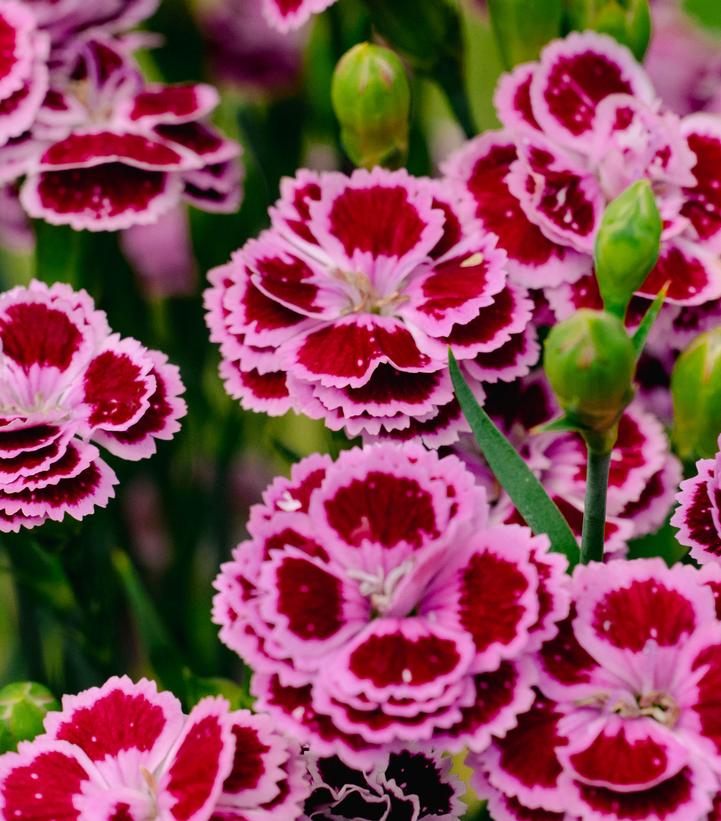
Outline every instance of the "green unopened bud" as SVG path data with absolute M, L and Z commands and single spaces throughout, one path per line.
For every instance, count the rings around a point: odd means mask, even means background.
M 10 684 L 0 689 L 0 753 L 15 749 L 19 741 L 32 739 L 43 731 L 43 720 L 48 711 L 59 709 L 59 705 L 51 692 L 41 685 L 31 682 L 19 682 Z
M 658 260 L 662 227 L 662 222 L 650 184 L 647 180 L 639 180 L 628 188 L 608 205 L 605 211 L 595 244 L 595 270 L 600 290 L 606 309 L 623 319 L 631 297 L 642 284 Z
M 349 50 L 339 61 L 334 73 L 331 93 L 334 110 L 341 126 L 341 139 L 348 156 L 355 165 L 368 168 L 379 165 L 394 169 L 404 165 L 408 149 L 410 90 L 406 72 L 398 56 L 391 50 L 368 43 L 361 43 Z
M 570 28 L 583 31 L 589 29 L 610 35 L 630 49 L 639 61 L 643 60 L 651 35 L 651 18 L 648 0 L 567 0 L 567 21 Z
M 550 41 L 561 35 L 563 5 L 562 0 L 489 0 L 490 19 L 504 64 L 509 68 L 520 63 L 535 60 L 543 47 Z
M 673 439 L 681 459 L 688 460 L 713 456 L 718 450 L 717 440 L 721 431 L 721 326 L 697 337 L 678 358 L 672 373 L 671 386 L 674 409 Z
M 635 369 L 635 354 L 632 342 L 622 322 L 616 317 L 605 312 L 583 309 L 552 328 L 546 341 L 544 363 L 547 376 L 561 406 L 570 422 L 587 431 L 602 433 L 612 430 L 632 396 L 632 381 Z

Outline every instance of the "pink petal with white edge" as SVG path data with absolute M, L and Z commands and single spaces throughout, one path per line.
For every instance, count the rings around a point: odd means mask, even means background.
M 442 729 L 434 733 L 434 746 L 456 754 L 467 748 L 476 753 L 484 752 L 490 744 L 493 736 L 502 737 L 517 724 L 518 716 L 531 708 L 535 698 L 534 685 L 537 677 L 534 665 L 525 657 L 512 662 L 505 662 L 495 671 L 474 676 L 473 681 L 476 692 L 473 704 L 461 708 L 461 719 L 448 729 Z
M 424 597 L 420 612 L 425 616 L 433 615 L 434 622 L 469 635 L 474 641 L 475 653 L 471 669 L 474 673 L 496 670 L 503 659 L 514 658 L 527 645 L 530 627 L 537 622 L 539 615 L 538 592 L 538 573 L 530 558 L 533 551 L 548 549 L 547 537 L 534 538 L 526 528 L 511 525 L 488 528 L 469 537 L 466 549 L 435 577 Z
M 402 314 L 432 336 L 447 336 L 455 323 L 462 325 L 474 319 L 479 309 L 493 304 L 493 297 L 503 289 L 506 283 L 506 254 L 497 248 L 495 237 L 487 235 L 460 242 L 437 260 L 429 272 L 417 278 L 404 292 L 411 300 L 401 307 Z
M 20 744 L 18 752 L 7 752 L 0 759 L 0 813 L 5 819 L 15 818 L 33 821 L 45 818 L 52 818 L 61 821 L 80 821 L 81 816 L 77 808 L 77 803 L 95 772 L 92 764 L 78 747 L 64 742 L 41 737 L 32 742 Z
M 463 361 L 463 369 L 472 377 L 480 382 L 495 383 L 499 381 L 506 382 L 511 382 L 528 374 L 533 366 L 538 362 L 540 355 L 540 346 L 535 328 L 529 324 L 524 332 L 514 335 L 505 343 L 495 350 L 487 353 L 479 353 L 474 358 Z
M 634 528 L 634 539 L 657 531 L 664 523 L 673 505 L 675 496 L 682 478 L 682 466 L 678 459 L 669 455 L 663 468 L 655 473 L 648 481 L 641 494 L 636 500 L 627 504 L 621 512 L 621 517 L 632 520 Z
M 119 163 L 112 163 L 91 168 L 35 173 L 28 176 L 20 192 L 20 201 L 30 217 L 42 219 L 53 225 L 68 225 L 76 230 L 105 231 L 123 230 L 134 225 L 146 225 L 154 222 L 163 214 L 178 204 L 183 190 L 181 175 L 139 169 Z
M 576 637 L 573 627 L 573 619 L 576 607 L 572 607 L 570 615 L 558 625 L 557 635 L 543 645 L 538 654 L 537 659 L 539 674 L 539 688 L 545 696 L 555 701 L 577 701 L 597 695 L 598 689 L 595 683 L 600 669 L 595 659 L 585 650 Z
M 184 176 L 184 199 L 192 205 L 209 213 L 233 213 L 239 209 L 243 198 L 243 168 L 236 158 L 201 169 L 187 172 Z
M 549 240 L 525 215 L 518 200 L 510 191 L 507 184 L 507 176 L 518 155 L 513 138 L 506 132 L 489 132 L 470 141 L 444 164 L 443 171 L 449 179 L 471 195 L 476 207 L 476 215 L 486 229 L 498 236 L 499 246 L 508 254 L 508 270 L 512 280 L 528 287 L 548 287 L 574 280 L 591 269 L 590 258 Z
M 553 139 L 573 149 L 584 150 L 588 145 L 594 122 L 596 107 L 601 100 L 612 94 L 628 94 L 650 104 L 656 99 L 652 85 L 644 70 L 636 61 L 629 50 L 611 37 L 593 32 L 571 33 L 566 38 L 554 41 L 543 49 L 530 89 L 533 113 L 542 130 Z
M 417 446 L 401 446 L 385 443 L 368 450 L 355 449 L 343 452 L 311 500 L 309 513 L 319 537 L 327 544 L 338 561 L 357 568 L 358 557 L 347 553 L 349 547 L 357 553 L 360 549 L 382 558 L 380 567 L 389 567 L 388 557 L 419 551 L 437 541 L 450 525 L 451 508 L 445 483 L 429 478 L 428 474 L 437 464 L 437 460 L 426 454 Z M 377 570 L 378 562 L 369 561 L 370 572 Z
M 569 780 L 567 789 L 568 807 L 573 814 L 583 818 L 592 818 L 601 821 L 689 821 L 693 819 L 705 819 L 712 805 L 713 795 L 718 788 L 717 778 L 708 767 L 699 762 L 688 766 L 671 778 L 646 790 L 622 793 Z
M 516 799 L 525 807 L 560 813 L 564 812 L 566 795 L 558 782 L 563 769 L 558 759 L 557 751 L 566 744 L 566 738 L 559 733 L 558 723 L 562 715 L 552 702 L 539 695 L 530 710 L 519 717 L 517 726 L 500 739 L 495 739 L 487 751 L 480 756 L 474 756 L 467 762 L 480 778 L 479 787 L 481 796 L 485 778 L 496 789 L 505 795 Z M 474 787 L 477 780 L 474 776 Z
M 666 300 L 669 304 L 696 306 L 721 297 L 721 263 L 717 255 L 706 249 L 701 244 L 679 237 L 662 243 L 659 261 L 637 293 L 653 299 L 668 282 L 668 289 Z
M 277 731 L 271 718 L 264 715 L 254 715 L 245 709 L 231 713 L 232 731 L 235 741 L 235 749 L 232 769 L 225 781 L 219 803 L 224 809 L 253 810 L 277 798 L 281 789 L 281 784 L 286 778 L 286 766 L 291 753 L 289 744 Z
M 4 145 L 13 138 L 17 138 L 29 131 L 33 124 L 42 104 L 48 89 L 48 69 L 44 62 L 36 60 L 30 75 L 23 86 L 17 91 L 0 101 L 0 144 Z
M 335 0 L 261 0 L 264 13 L 271 26 L 284 33 L 300 27 L 310 19 L 312 15 L 323 11 L 335 2 Z
M 721 557 L 721 536 L 715 524 L 712 512 L 712 503 L 708 494 L 709 481 L 716 481 L 715 460 L 707 459 L 696 462 L 697 475 L 680 483 L 680 492 L 675 496 L 679 504 L 670 521 L 671 525 L 679 529 L 676 537 L 680 544 L 691 548 L 691 556 L 701 563 L 719 561 Z
M 159 692 L 155 683 L 144 678 L 134 683 L 127 676 L 110 678 L 100 687 L 91 688 L 76 695 L 63 695 L 61 711 L 48 714 L 45 720 L 45 730 L 50 738 L 69 743 L 79 748 L 94 762 L 101 762 L 108 757 L 117 757 L 122 751 L 135 750 L 143 754 L 148 768 L 153 769 L 160 764 L 167 752 L 168 747 L 177 737 L 183 725 L 182 707 L 177 698 L 169 692 Z
M 309 225 L 311 217 L 310 210 L 310 203 L 321 199 L 324 176 L 314 171 L 306 169 L 300 169 L 293 178 L 285 177 L 280 182 L 280 197 L 273 206 L 269 209 L 272 225 L 288 238 L 302 241 L 314 245 L 318 244 L 310 229 Z
M 104 507 L 114 495 L 114 487 L 118 482 L 116 475 L 104 461 L 97 459 L 77 475 L 62 479 L 56 483 L 36 490 L 25 490 L 9 494 L 0 494 L 0 507 L 7 515 L 20 511 L 24 516 L 31 517 L 40 516 L 60 522 L 67 514 L 79 521 L 98 507 Z
M 508 284 L 500 293 L 495 296 L 493 304 L 485 308 L 479 308 L 475 319 L 463 325 L 454 325 L 446 340 L 459 360 L 473 359 L 479 354 L 485 354 L 497 351 L 516 335 L 525 331 L 531 320 L 533 304 L 528 296 L 527 291 L 520 286 Z
M 222 791 L 223 783 L 230 773 L 233 765 L 235 739 L 232 730 L 232 720 L 228 711 L 228 702 L 221 698 L 209 697 L 201 700 L 193 709 L 187 718 L 182 733 L 167 758 L 163 768 L 164 772 L 159 781 L 159 805 L 169 818 L 179 821 L 204 821 L 215 806 Z
M 331 324 L 327 324 L 298 336 L 282 346 L 281 362 L 298 377 L 317 382 L 326 387 L 363 388 L 378 366 L 386 363 L 402 371 L 413 373 L 438 371 L 438 364 L 419 350 L 415 340 L 404 324 L 396 318 L 377 315 L 359 314 L 345 317 Z M 516 318 L 512 316 L 506 322 L 510 323 Z
M 360 696 L 379 704 L 391 699 L 400 701 L 411 700 L 421 703 L 438 698 L 451 685 L 461 680 L 468 671 L 474 656 L 473 644 L 468 637 L 456 631 L 447 630 L 423 618 L 408 618 L 400 619 L 382 618 L 374 621 L 354 640 L 348 644 L 321 673 L 314 687 L 327 690 L 337 699 L 342 701 L 349 697 Z
M 236 142 L 226 138 L 212 126 L 199 122 L 190 122 L 176 125 L 166 125 L 162 124 L 155 127 L 154 132 L 163 142 L 178 151 L 195 157 L 195 161 L 192 167 L 197 168 L 224 163 L 237 158 L 241 152 L 241 146 Z
M 578 615 L 574 622 L 575 633 L 582 646 L 607 666 L 623 670 L 643 653 L 649 642 L 653 643 L 658 659 L 656 667 L 662 665 L 661 659 L 667 658 L 671 668 L 680 648 L 699 626 L 715 618 L 714 602 L 711 595 L 706 596 L 699 588 L 695 568 L 679 565 L 670 568 L 660 559 L 640 559 L 633 562 L 613 562 L 607 565 L 594 564 L 577 568 L 572 577 Z M 663 687 L 659 680 L 656 686 Z
M 121 429 L 109 430 L 97 428 L 93 435 L 94 440 L 105 447 L 112 453 L 125 459 L 134 460 L 147 458 L 155 453 L 157 446 L 157 440 L 170 440 L 181 428 L 179 421 L 187 412 L 187 404 L 179 397 L 185 390 L 177 367 L 169 363 L 165 355 L 156 351 L 148 351 L 147 355 L 154 365 L 148 375 L 153 377 L 155 385 L 153 393 L 149 396 L 147 409 L 135 422 Z
M 198 167 L 202 164 L 195 155 L 162 141 L 150 138 L 142 133 L 126 132 L 119 129 L 99 129 L 90 131 L 75 131 L 63 140 L 52 145 L 41 155 L 38 166 L 40 171 L 63 171 L 91 168 L 113 163 L 122 163 L 138 169 L 161 172 L 187 170 Z
M 548 238 L 560 244 L 570 246 L 582 254 L 593 254 L 595 237 L 605 205 L 605 198 L 596 177 L 588 172 L 581 162 L 540 134 L 524 135 L 518 142 L 519 158 L 511 167 L 507 180 L 509 190 L 518 200 L 527 217 L 538 226 Z
M 443 236 L 444 212 L 432 207 L 432 195 L 429 187 L 402 171 L 391 172 L 380 168 L 371 170 L 357 169 L 349 178 L 341 174 L 330 173 L 324 176 L 320 201 L 309 203 L 311 217 L 310 228 L 323 247 L 331 253 L 336 264 L 348 271 L 359 271 L 369 276 L 375 286 L 390 290 L 387 286 L 426 258 Z
M 538 63 L 526 63 L 515 66 L 513 70 L 502 75 L 495 90 L 493 102 L 499 118 L 506 129 L 515 134 L 521 133 L 529 129 L 536 131 L 540 130 L 533 111 L 530 93 L 531 85 Z
M 152 372 L 154 364 L 146 349 L 138 342 L 130 337 L 122 339 L 117 335 L 112 335 L 105 343 L 102 348 L 88 364 L 82 377 L 82 399 L 87 415 L 86 425 L 91 432 L 98 427 L 106 431 L 124 431 L 142 418 L 150 407 L 150 400 L 156 389 L 156 382 Z
M 564 768 L 570 776 L 586 784 L 607 788 L 623 793 L 646 789 L 655 786 L 680 772 L 689 762 L 689 753 L 685 746 L 670 729 L 650 719 L 630 720 L 612 714 L 595 720 L 585 721 L 584 726 L 569 735 L 569 744 L 558 751 L 558 756 Z M 567 722 L 562 720 L 559 725 L 562 733 Z M 568 716 L 569 721 L 576 721 L 576 716 Z
M 408 427 L 392 431 L 381 431 L 380 438 L 399 442 L 420 441 L 430 449 L 436 449 L 454 444 L 458 439 L 460 434 L 470 432 L 470 428 L 456 400 L 455 399 L 437 408 L 437 412 L 429 417 L 419 418 L 411 417 Z M 364 438 L 369 441 L 374 441 L 375 437 L 369 434 Z
M 715 115 L 696 114 L 685 118 L 682 122 L 682 129 L 690 149 L 695 154 L 696 162 L 692 170 L 696 180 L 696 185 L 690 185 L 684 192 L 686 200 L 681 210 L 682 214 L 690 220 L 699 240 L 711 250 L 721 251 L 721 189 L 715 184 L 721 173 L 721 125 Z
M 56 485 L 66 479 L 75 477 L 89 468 L 92 463 L 98 459 L 99 455 L 98 449 L 89 443 L 74 438 L 69 440 L 65 438 L 61 445 L 59 457 L 53 459 L 48 466 L 40 466 L 29 475 L 16 477 L 13 481 L 5 483 L 2 487 L 2 493 L 7 494 L 20 493 L 22 499 L 22 491 L 31 491 Z
M 215 88 L 206 84 L 159 85 L 147 86 L 130 101 L 126 110 L 121 109 L 118 113 L 127 117 L 129 121 L 149 126 L 153 126 L 160 123 L 169 124 L 178 124 L 193 121 L 206 116 L 216 107 L 219 101 L 219 95 Z
M 220 364 L 219 373 L 226 390 L 230 396 L 240 401 L 241 406 L 246 410 L 258 413 L 264 413 L 270 416 L 282 416 L 294 407 L 294 402 L 288 389 L 285 371 L 278 371 L 262 373 L 257 369 L 244 369 L 237 363 L 225 361 Z
M 536 569 L 538 577 L 538 619 L 529 629 L 529 640 L 524 652 L 534 652 L 540 649 L 543 643 L 556 636 L 558 632 L 558 624 L 568 616 L 571 602 L 570 587 L 567 573 L 568 565 L 566 558 L 560 553 L 552 552 L 537 545 L 529 558 Z

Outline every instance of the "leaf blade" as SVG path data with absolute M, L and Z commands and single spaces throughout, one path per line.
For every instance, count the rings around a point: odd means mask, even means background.
M 579 562 L 580 552 L 576 538 L 559 510 L 525 462 L 476 400 L 462 373 L 451 351 L 449 357 L 449 367 L 456 396 L 481 450 L 495 476 L 506 491 L 516 507 L 534 533 L 549 535 L 552 551 L 564 553 L 571 568 Z

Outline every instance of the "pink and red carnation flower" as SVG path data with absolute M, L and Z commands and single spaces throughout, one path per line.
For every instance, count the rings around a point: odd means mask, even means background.
M 283 184 L 281 198 L 271 210 L 272 227 L 240 249 L 228 264 L 212 271 L 206 298 L 211 339 L 221 345 L 221 373 L 229 393 L 249 409 L 276 415 L 291 409 L 322 420 L 333 430 L 344 429 L 349 436 L 422 436 L 431 447 L 453 441 L 459 429 L 467 429 L 454 398 L 447 366 L 449 345 L 481 395 L 480 382 L 513 379 L 525 373 L 538 357 L 538 345 L 531 325 L 532 305 L 524 288 L 506 281 L 505 254 L 467 211 L 467 202 L 457 201 L 440 182 L 410 177 L 407 173 L 377 169 L 344 174 L 303 171 Z
M 286 32 L 298 28 L 307 22 L 313 15 L 322 12 L 337 0 L 262 0 L 262 7 L 267 19 L 272 26 L 282 32 Z
M 531 709 L 519 718 L 517 726 L 472 761 L 480 794 L 489 798 L 489 807 L 495 819 L 518 819 L 627 821 L 653 818 L 662 821 L 710 818 L 721 771 L 718 689 L 721 672 L 721 628 L 717 615 L 719 575 L 680 565 L 669 568 L 659 559 L 593 564 L 575 569 L 572 584 L 574 603 L 571 615 L 562 625 L 556 638 L 545 644 L 538 655 L 540 691 Z
M 445 164 L 446 176 L 474 197 L 478 219 L 499 237 L 499 246 L 508 251 L 510 277 L 530 287 L 547 288 L 574 282 L 591 271 L 594 244 L 605 205 L 637 179 L 648 179 L 652 184 L 664 222 L 660 260 L 638 292 L 652 299 L 668 280 L 668 302 L 695 306 L 721 296 L 721 267 L 717 253 L 721 239 L 721 221 L 717 218 L 719 182 L 721 178 L 721 126 L 712 116 L 696 115 L 681 119 L 661 107 L 648 76 L 626 48 L 606 36 L 585 31 L 550 43 L 543 51 L 538 62 L 521 65 L 502 78 L 496 93 L 496 108 L 506 130 L 484 134 L 469 143 Z
M 155 452 L 157 440 L 172 439 L 186 410 L 178 369 L 159 352 L 146 349 L 138 341 L 111 333 L 104 312 L 96 310 L 88 294 L 63 284 L 48 285 L 34 281 L 27 288 L 19 287 L 0 295 L 0 393 L 3 409 L 0 421 L 0 532 L 14 531 L 70 516 L 79 520 L 112 498 L 117 477 L 101 455 L 98 445 L 119 458 L 134 460 L 147 458 Z
M 135 40 L 114 35 L 153 11 L 155 1 L 100 0 L 96 3 L 48 2 L 17 3 L 13 0 L 0 0 L 0 34 L 7 43 L 0 66 L 0 183 L 5 184 L 25 178 L 19 198 L 29 216 L 83 230 L 115 230 L 152 222 L 183 199 L 208 211 L 235 211 L 241 197 L 241 172 L 237 160 L 241 148 L 224 137 L 206 121 L 219 100 L 216 90 L 202 83 L 172 86 L 147 83 L 131 55 Z
M 20 744 L 18 751 L 0 756 L 0 816 L 36 821 L 51 817 L 84 821 L 143 821 L 152 817 L 173 821 L 286 821 L 297 816 L 308 791 L 300 752 L 274 730 L 269 719 L 243 710 L 231 712 L 224 698 L 203 698 L 186 717 L 177 698 L 168 692 L 158 692 L 154 684 L 144 679 L 136 684 L 126 677 L 110 679 L 101 687 L 63 698 L 62 711 L 46 715 L 44 735 Z
M 441 458 L 417 445 L 384 443 L 343 452 L 336 462 L 315 454 L 295 466 L 290 479 L 276 479 L 250 514 L 249 539 L 238 546 L 217 577 L 213 614 L 222 641 L 254 668 L 253 690 L 259 709 L 267 711 L 288 734 L 310 744 L 317 756 L 337 755 L 352 766 L 366 769 L 376 762 L 378 753 L 416 742 L 453 752 L 485 749 L 492 733 L 503 735 L 532 701 L 535 672 L 526 655 L 554 634 L 568 607 L 564 557 L 548 552 L 548 540 L 518 525 L 489 525 L 486 495 L 455 457 Z

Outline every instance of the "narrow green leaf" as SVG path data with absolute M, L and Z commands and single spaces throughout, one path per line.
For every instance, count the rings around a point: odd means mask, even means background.
M 121 583 L 137 628 L 139 639 L 143 643 L 150 662 L 162 686 L 172 691 L 185 702 L 187 695 L 188 672 L 177 648 L 171 639 L 127 554 L 120 549 L 112 551 L 112 563 Z
M 568 524 L 535 475 L 478 403 L 461 373 L 455 358 L 450 351 L 449 365 L 456 396 L 469 423 L 479 446 L 491 469 L 508 494 L 521 515 L 536 534 L 544 533 L 549 536 L 552 550 L 565 554 L 572 568 L 579 562 L 580 554 L 576 539 Z
M 43 604 L 61 616 L 67 617 L 74 613 L 77 607 L 75 595 L 59 558 L 41 547 L 33 538 L 16 535 L 9 535 L 4 538 L 4 545 L 12 567 L 12 571 L 18 583 L 22 585 L 34 600 Z
M 639 357 L 643 350 L 652 327 L 661 310 L 667 294 L 670 283 L 666 283 L 657 295 L 646 312 L 641 322 L 633 335 L 632 340 L 636 355 Z

